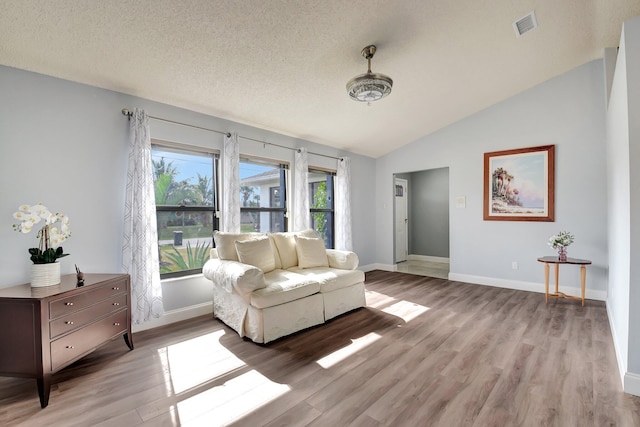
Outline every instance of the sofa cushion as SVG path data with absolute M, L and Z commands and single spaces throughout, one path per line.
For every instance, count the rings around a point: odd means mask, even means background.
M 282 269 L 282 265 L 278 250 L 274 239 L 272 234 L 270 232 L 268 235 L 272 250 L 272 252 L 274 257 L 275 265 L 275 269 Z
M 348 287 L 358 283 L 364 282 L 365 278 L 364 272 L 357 270 L 344 270 L 325 267 L 321 267 L 305 269 L 295 267 L 288 270 L 290 271 L 304 276 L 320 283 L 320 292 L 324 293 L 339 289 Z
M 263 237 L 249 240 L 236 240 L 235 245 L 239 261 L 242 263 L 252 265 L 259 268 L 265 273 L 272 272 L 275 268 L 275 263 L 271 240 L 269 237 Z
M 222 232 L 216 230 L 213 235 L 215 244 L 218 254 L 219 259 L 226 260 L 239 261 L 237 251 L 235 246 L 235 242 L 253 239 L 264 236 L 266 235 L 262 233 L 236 233 Z
M 298 266 L 303 269 L 317 267 L 329 267 L 324 241 L 319 238 L 311 238 L 300 236 L 295 236 L 296 242 L 296 249 L 298 260 Z
M 302 298 L 319 292 L 320 288 L 320 283 L 309 277 L 291 271 L 283 270 L 274 270 L 271 272 L 264 274 L 265 287 L 254 291 L 251 295 L 251 305 L 257 308 L 264 308 L 282 304 Z
M 299 232 L 280 232 L 271 234 L 277 248 L 281 264 L 281 269 L 287 269 L 298 265 L 295 236 L 314 237 L 318 237 L 314 230 L 310 229 Z

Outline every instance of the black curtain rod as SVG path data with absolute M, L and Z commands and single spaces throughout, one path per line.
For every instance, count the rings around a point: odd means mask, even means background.
M 268 145 L 299 152 L 302 151 L 298 148 L 293 148 L 273 143 L 262 141 L 247 137 L 239 135 L 238 134 L 238 138 L 240 138 L 251 141 Z M 310 154 L 324 157 L 342 161 L 342 158 L 340 158 L 332 156 L 319 153 L 312 152 L 308 152 L 308 154 Z
M 162 118 L 154 116 L 148 115 L 149 118 L 166 122 L 199 129 L 213 132 L 221 134 L 230 137 L 231 133 L 203 127 L 198 126 L 184 123 L 167 119 Z M 122 110 L 122 114 L 130 118 L 133 113 L 126 108 Z
M 217 133 L 231 137 L 231 133 L 203 127 L 198 126 L 185 123 L 162 118 L 154 116 L 148 115 L 149 118 L 166 122 L 199 129 L 213 132 Z M 294 148 L 289 147 L 277 144 L 259 140 L 239 135 L 237 137 L 243 139 L 255 142 L 269 145 L 294 151 L 300 151 L 300 149 Z M 311 154 L 324 157 L 342 161 L 344 159 L 328 155 L 312 152 L 307 152 Z M 127 116 L 129 118 L 133 113 L 125 108 L 121 110 L 123 115 Z

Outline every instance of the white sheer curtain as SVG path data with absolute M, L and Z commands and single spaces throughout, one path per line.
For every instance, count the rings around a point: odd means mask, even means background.
M 223 202 L 222 206 L 224 210 L 222 215 L 223 219 L 222 224 L 222 231 L 237 233 L 241 231 L 240 198 L 239 157 L 239 146 L 237 133 L 233 132 L 229 137 L 225 135 L 224 139 L 223 166 L 222 170 L 223 174 Z
M 310 228 L 310 224 L 308 180 L 308 153 L 306 148 L 300 148 L 295 154 L 294 194 L 293 195 L 293 231 L 302 231 Z
M 123 268 L 131 277 L 131 307 L 132 323 L 137 324 L 159 317 L 164 313 L 159 268 L 158 239 L 156 221 L 155 199 L 149 125 L 145 111 L 136 108 L 130 118 L 129 156 L 125 204 L 123 258 Z
M 336 180 L 335 203 L 335 248 L 342 250 L 352 250 L 352 234 L 351 201 L 351 161 L 349 157 L 344 157 L 338 161 Z

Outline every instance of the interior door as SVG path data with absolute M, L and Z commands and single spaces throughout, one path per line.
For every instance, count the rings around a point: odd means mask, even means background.
M 394 178 L 395 204 L 395 262 L 407 261 L 408 251 L 408 196 L 407 192 L 408 184 L 407 180 L 399 178 Z

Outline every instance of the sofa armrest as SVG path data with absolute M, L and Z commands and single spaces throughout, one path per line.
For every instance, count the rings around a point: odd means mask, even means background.
M 215 259 L 210 259 L 203 267 L 203 273 L 206 278 L 214 282 L 214 285 L 221 286 L 229 293 L 235 292 L 243 296 L 249 294 L 255 290 L 266 287 L 263 271 L 256 267 L 235 261 Z
M 329 267 L 334 268 L 346 270 L 353 270 L 357 268 L 359 264 L 359 259 L 356 253 L 350 251 L 346 251 L 331 249 L 326 249 Z
M 210 259 L 219 259 L 218 251 L 217 248 L 211 248 L 210 251 Z

